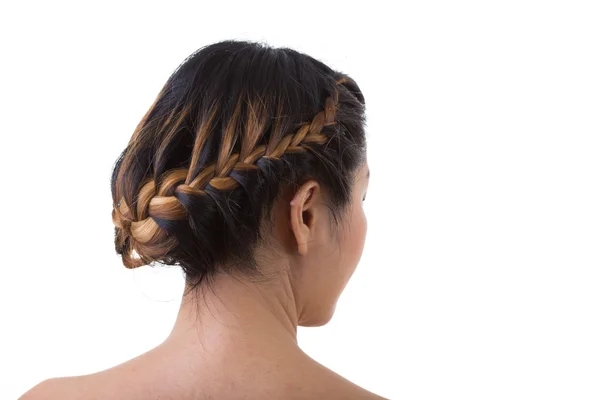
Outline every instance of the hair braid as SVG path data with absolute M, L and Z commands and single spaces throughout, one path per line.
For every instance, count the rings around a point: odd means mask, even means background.
M 197 169 L 200 150 L 207 140 L 205 135 L 196 135 L 190 168 L 174 168 L 167 171 L 156 180 L 149 177 L 143 180 L 137 195 L 134 210 L 127 204 L 123 195 L 118 203 L 113 205 L 112 218 L 114 225 L 118 228 L 115 243 L 117 251 L 122 255 L 123 263 L 127 268 L 134 268 L 151 263 L 163 257 L 179 243 L 161 224 L 186 220 L 190 214 L 180 196 L 203 197 L 209 195 L 206 190 L 208 185 L 219 191 L 230 191 L 244 185 L 237 176 L 259 170 L 262 160 L 279 160 L 286 154 L 301 153 L 311 149 L 310 145 L 323 145 L 331 139 L 322 132 L 324 127 L 337 124 L 335 119 L 339 100 L 339 93 L 336 88 L 326 99 L 324 109 L 316 114 L 310 122 L 302 123 L 296 131 L 285 135 L 273 143 L 256 145 L 252 148 L 242 145 L 240 152 L 233 152 L 234 136 L 234 121 L 230 121 L 226 128 L 232 134 L 225 134 L 217 160 L 202 168 L 192 180 L 193 171 Z M 179 115 L 176 126 L 169 130 L 168 137 L 173 136 L 184 115 Z M 200 129 L 207 129 L 215 115 L 214 109 L 207 123 L 203 124 Z M 336 81 L 336 86 L 347 82 L 347 77 Z M 164 126 L 175 116 L 172 112 Z M 133 258 L 133 251 L 138 252 L 139 258 Z M 166 147 L 160 146 L 160 152 L 164 152 Z M 186 108 L 182 114 L 186 114 L 190 108 Z M 239 100 L 236 109 L 240 107 Z

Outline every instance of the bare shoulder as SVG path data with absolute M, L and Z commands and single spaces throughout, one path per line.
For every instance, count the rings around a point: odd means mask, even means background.
M 365 389 L 352 382 L 307 356 L 307 360 L 303 363 L 302 372 L 302 388 L 295 388 L 298 390 L 307 391 L 307 398 L 347 399 L 382 400 L 387 400 L 387 399 Z
M 48 400 L 61 399 L 65 400 L 81 398 L 84 396 L 83 386 L 81 383 L 82 377 L 60 377 L 56 378 L 51 378 L 43 381 L 34 386 L 21 396 L 18 400 Z M 90 398 L 89 396 L 85 396 L 85 398 Z
M 216 368 L 194 370 L 191 382 L 185 377 L 191 375 L 183 369 L 179 373 L 171 374 L 154 367 L 150 370 L 141 364 L 134 365 L 130 362 L 95 374 L 48 379 L 38 384 L 22 395 L 18 400 L 61 400 L 84 399 L 89 400 L 112 399 L 148 399 L 171 398 L 187 399 L 198 398 L 199 393 L 208 398 L 240 399 L 244 398 L 277 399 L 292 399 L 296 400 L 319 399 L 388 400 L 355 384 L 304 354 L 300 355 L 296 354 L 284 360 L 280 360 L 275 365 L 271 362 L 249 364 L 240 368 L 241 362 L 215 375 Z M 145 362 L 146 366 L 157 363 Z M 169 370 L 177 369 L 172 365 Z M 235 375 L 235 382 L 231 381 Z

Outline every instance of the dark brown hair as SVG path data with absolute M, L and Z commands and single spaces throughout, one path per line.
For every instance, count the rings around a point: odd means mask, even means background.
M 257 270 L 253 252 L 263 235 L 261 227 L 270 214 L 271 207 L 284 188 L 297 187 L 310 178 L 316 180 L 327 190 L 332 216 L 337 221 L 349 202 L 354 173 L 365 159 L 365 102 L 362 93 L 354 80 L 311 57 L 288 48 L 274 48 L 261 43 L 228 40 L 206 46 L 193 53 L 174 71 L 135 130 L 127 146 L 115 163 L 111 181 L 116 250 L 126 267 L 133 268 L 155 262 L 181 266 L 190 285 L 196 285 L 222 268 L 238 268 L 250 273 Z

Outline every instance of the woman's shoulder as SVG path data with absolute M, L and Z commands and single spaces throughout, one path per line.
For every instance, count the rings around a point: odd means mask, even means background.
M 309 387 L 310 395 L 306 398 L 349 399 L 382 400 L 386 400 L 385 398 L 377 395 L 359 386 L 340 375 L 309 357 L 309 361 L 304 368 L 304 380 L 298 384 L 305 384 L 309 382 Z
M 306 355 L 300 359 L 296 358 L 294 363 L 280 363 L 277 369 L 269 364 L 262 369 L 260 364 L 254 366 L 253 370 L 237 370 L 235 376 L 236 384 L 227 384 L 224 372 L 217 382 L 209 382 L 198 379 L 200 386 L 193 388 L 192 393 L 206 393 L 217 398 L 298 399 L 313 399 L 317 398 L 338 399 L 351 399 L 380 400 L 385 399 L 355 384 Z M 118 374 L 109 374 L 99 373 L 79 376 L 51 378 L 41 382 L 22 395 L 18 400 L 41 400 L 102 399 L 106 398 L 117 399 L 149 399 L 155 395 L 161 399 L 163 394 L 173 393 L 170 389 L 177 389 L 164 379 L 161 385 L 152 385 L 153 389 L 149 390 L 148 381 L 141 381 L 127 371 L 120 370 Z M 227 393 L 216 393 L 208 388 L 216 383 L 222 387 L 238 386 L 238 391 L 227 391 Z M 123 378 L 128 377 L 127 389 L 123 387 Z M 240 387 L 239 382 L 248 382 L 246 387 Z M 190 398 L 190 396 L 177 393 L 183 398 Z
M 84 395 L 83 387 L 79 382 L 81 377 L 57 377 L 43 380 L 23 394 L 18 400 L 46 400 L 61 399 L 90 398 Z

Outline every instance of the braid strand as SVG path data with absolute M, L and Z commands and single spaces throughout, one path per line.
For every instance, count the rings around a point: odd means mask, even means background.
M 124 265 L 130 269 L 145 265 L 162 256 L 177 245 L 176 239 L 163 230 L 154 219 L 173 221 L 185 220 L 189 214 L 174 194 L 201 196 L 207 196 L 205 189 L 207 185 L 219 191 L 227 191 L 235 189 L 241 185 L 229 175 L 234 171 L 245 172 L 258 169 L 257 162 L 262 158 L 278 160 L 286 153 L 297 153 L 309 150 L 311 144 L 324 144 L 330 139 L 322 133 L 324 127 L 336 124 L 335 117 L 338 105 L 338 93 L 336 89 L 331 96 L 326 99 L 324 109 L 316 114 L 310 123 L 303 123 L 296 132 L 285 135 L 268 152 L 269 146 L 259 145 L 251 149 L 243 148 L 241 152 L 231 154 L 232 144 L 236 140 L 233 136 L 233 120 L 227 127 L 226 143 L 220 151 L 217 160 L 204 168 L 192 180 L 192 170 L 196 168 L 200 148 L 205 143 L 206 137 L 199 135 L 194 144 L 192 164 L 189 168 L 181 168 L 169 170 L 162 175 L 158 183 L 148 177 L 142 184 L 137 196 L 137 202 L 134 214 L 122 196 L 119 203 L 114 205 L 112 212 L 112 223 L 119 229 L 116 240 L 116 248 L 121 251 Z M 201 125 L 205 127 L 214 119 L 216 113 L 214 109 L 208 122 Z M 142 254 L 139 259 L 132 257 L 133 249 Z M 335 82 L 340 85 L 346 82 L 344 78 Z M 236 116 L 238 114 L 240 103 L 236 107 Z M 152 245 L 160 242 L 158 249 Z M 244 159 L 239 158 L 247 153 Z

